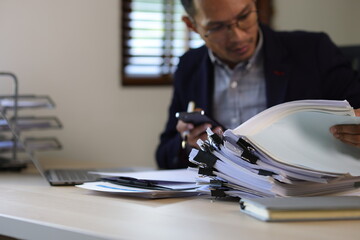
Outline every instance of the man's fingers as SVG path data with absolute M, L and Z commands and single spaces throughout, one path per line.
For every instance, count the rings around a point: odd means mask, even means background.
M 360 147 L 360 125 L 337 125 L 330 128 L 330 132 L 338 139 L 343 142 L 354 146 Z
M 177 124 L 176 129 L 178 132 L 182 133 L 186 131 L 192 130 L 194 128 L 193 124 L 187 123 L 183 122 L 185 121 L 179 120 Z
M 355 109 L 354 111 L 356 116 L 358 116 L 359 118 L 360 114 L 360 109 Z
M 356 135 L 346 135 L 344 136 L 339 136 L 338 139 L 343 142 L 350 145 L 357 147 L 360 147 L 360 139 L 356 138 L 353 137 Z
M 212 130 L 213 132 L 221 136 L 223 135 L 223 131 L 222 127 L 218 126 L 213 129 Z
M 208 127 L 212 127 L 211 126 L 210 124 L 204 124 L 199 126 L 194 128 L 194 129 L 190 131 L 187 137 L 187 142 L 189 145 L 193 147 L 197 147 L 197 143 L 196 143 L 198 139 L 205 140 L 207 137 L 207 133 L 205 132 Z
M 360 134 L 360 125 L 356 124 L 350 124 L 348 125 L 337 125 L 330 128 L 331 133 L 335 135 L 336 134 L 350 134 L 355 135 Z
M 206 130 L 208 128 L 212 126 L 209 124 L 204 124 L 202 125 L 201 125 L 197 127 L 196 127 L 190 131 L 189 136 L 190 137 L 194 138 L 198 138 L 198 136 L 202 135 Z

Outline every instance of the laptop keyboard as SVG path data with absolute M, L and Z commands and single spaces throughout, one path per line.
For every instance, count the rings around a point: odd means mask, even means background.
M 58 170 L 53 170 L 59 181 L 95 181 L 97 178 L 97 176 L 92 174 L 87 174 L 89 173 L 87 172 L 91 170 L 83 170 L 57 169 Z

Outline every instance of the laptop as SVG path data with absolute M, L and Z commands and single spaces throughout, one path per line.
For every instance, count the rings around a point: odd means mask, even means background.
M 31 161 L 42 176 L 51 186 L 72 186 L 85 183 L 86 182 L 90 182 L 100 180 L 101 176 L 95 172 L 132 172 L 153 170 L 152 168 L 144 167 L 130 167 L 108 168 L 80 168 L 48 169 L 44 169 L 40 163 L 40 161 L 36 158 L 34 154 L 31 154 Z
M 128 168 L 124 167 L 120 168 L 96 168 L 74 169 L 67 168 L 61 169 L 44 169 L 40 162 L 32 151 L 25 149 L 29 156 L 32 162 L 36 168 L 45 180 L 52 186 L 72 186 L 84 183 L 98 180 L 100 176 L 95 173 L 89 173 L 92 172 L 133 172 L 138 170 L 135 168 Z
M 30 150 L 23 138 L 19 136 L 15 130 L 11 126 L 11 124 L 8 124 L 10 130 L 24 150 L 27 155 L 29 156 L 31 161 L 44 179 L 48 181 L 51 186 L 72 186 L 80 184 L 87 182 L 95 181 L 99 179 L 100 175 L 89 172 L 130 172 L 137 170 L 134 168 L 114 168 L 108 169 L 110 168 L 104 169 L 49 169 L 45 170 L 41 165 L 40 161 L 36 157 L 34 152 Z M 9 123 L 8 119 L 0 112 L 0 115 L 5 119 L 7 123 Z
M 79 184 L 81 184 L 87 182 L 95 181 L 97 180 L 99 176 L 95 174 L 90 174 L 89 171 L 96 171 L 93 169 L 47 169 L 49 170 L 45 170 L 44 174 L 46 179 L 52 187 L 53 186 L 73 186 Z
M 124 167 L 120 168 L 96 168 L 74 169 L 68 168 L 60 169 L 44 169 L 41 165 L 37 158 L 33 154 L 31 159 L 36 168 L 40 173 L 44 179 L 48 181 L 51 186 L 72 186 L 80 184 L 87 182 L 98 181 L 101 176 L 93 172 L 133 172 L 137 170 L 134 168 L 128 168 Z

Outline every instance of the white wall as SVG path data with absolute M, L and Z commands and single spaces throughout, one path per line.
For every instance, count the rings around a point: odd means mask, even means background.
M 154 153 L 158 141 L 158 137 L 165 123 L 167 109 L 171 94 L 171 87 L 129 87 L 125 88 L 120 85 L 120 51 L 119 47 L 120 29 L 119 0 L 0 0 L 0 71 L 10 71 L 18 76 L 20 83 L 20 93 L 49 94 L 57 104 L 56 110 L 46 111 L 36 111 L 37 114 L 53 114 L 58 116 L 64 124 L 64 130 L 44 132 L 40 134 L 57 136 L 63 144 L 64 150 L 57 152 L 41 153 L 42 160 L 62 159 L 68 161 L 102 161 L 120 166 L 155 166 Z M 327 31 L 338 44 L 360 43 L 359 32 L 356 27 L 360 0 L 275 0 L 276 15 L 275 26 L 279 29 L 303 29 Z M 9 93 L 11 89 L 5 78 L 0 84 L 0 94 Z
M 339 45 L 343 45 L 360 44 L 360 32 L 359 23 L 360 19 L 359 15 L 360 7 L 360 0 L 273 0 L 275 8 L 274 23 L 274 28 L 281 30 L 286 30 L 303 29 L 313 31 L 322 31 L 328 33 L 334 42 Z
M 141 88 L 125 88 L 120 85 L 119 14 L 120 4 L 117 0 L 0 0 L 0 71 L 10 71 L 16 74 L 20 80 L 20 93 L 49 94 L 57 104 L 56 110 L 46 111 L 36 111 L 36 114 L 56 114 L 62 121 L 65 127 L 59 131 L 42 132 L 58 137 L 64 146 L 63 151 L 43 153 L 39 156 L 43 159 L 60 159 L 78 161 L 103 161 L 116 163 L 120 166 L 136 165 L 147 166 L 155 166 L 154 150 L 158 140 L 158 136 L 165 122 L 165 115 L 171 92 L 171 87 Z M 0 89 L 1 93 L 11 92 L 11 88 L 3 85 Z M 4 79 L 3 83 L 9 82 Z

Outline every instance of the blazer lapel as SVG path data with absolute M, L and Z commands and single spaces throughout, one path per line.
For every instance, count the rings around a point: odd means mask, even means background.
M 200 67 L 198 76 L 197 77 L 201 79 L 194 79 L 195 81 L 199 81 L 199 83 L 198 87 L 201 88 L 194 92 L 197 94 L 200 94 L 199 99 L 201 99 L 199 103 L 196 103 L 197 107 L 202 108 L 208 116 L 212 116 L 213 103 L 212 96 L 213 98 L 214 84 L 214 73 L 213 66 L 207 52 L 206 53 L 202 59 L 201 63 L 201 67 Z
M 270 107 L 282 103 L 286 101 L 286 91 L 292 68 L 292 64 L 286 61 L 288 53 L 282 46 L 277 38 L 276 33 L 266 26 L 260 25 L 263 32 L 264 40 L 264 67 L 266 83 L 267 104 L 269 108 Z

